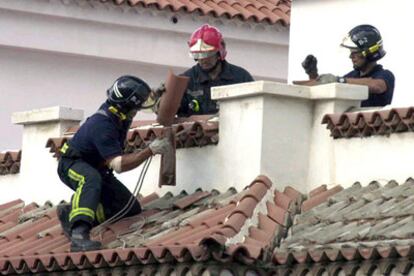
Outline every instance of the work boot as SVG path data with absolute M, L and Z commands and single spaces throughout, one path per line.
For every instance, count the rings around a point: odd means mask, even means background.
M 72 227 L 71 238 L 71 252 L 88 251 L 99 250 L 102 246 L 100 242 L 96 241 L 90 240 L 90 231 L 91 227 L 86 223 L 81 222 L 76 224 L 75 224 L 73 228 Z
M 69 216 L 71 209 L 71 208 L 70 204 L 60 204 L 59 206 L 58 204 L 56 211 L 57 211 L 57 215 L 61 225 L 63 232 L 66 237 L 70 239 L 71 237 L 71 225 L 69 221 Z

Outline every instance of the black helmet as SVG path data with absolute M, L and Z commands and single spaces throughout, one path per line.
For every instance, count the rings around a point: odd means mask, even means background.
M 383 44 L 381 36 L 378 30 L 374 27 L 370 25 L 360 25 L 353 28 L 342 41 L 341 46 L 352 50 L 358 50 L 365 57 L 370 61 L 376 61 L 382 58 L 386 53 L 383 48 Z
M 108 102 L 118 108 L 120 111 L 125 113 L 133 109 L 137 109 L 141 108 L 143 103 L 147 100 L 151 90 L 147 83 L 137 77 L 128 75 L 125 75 L 118 78 L 114 83 L 107 91 Z

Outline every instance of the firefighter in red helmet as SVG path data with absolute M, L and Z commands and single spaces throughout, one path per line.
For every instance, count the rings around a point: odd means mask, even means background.
M 181 75 L 190 77 L 188 86 L 178 111 L 178 116 L 186 116 L 202 114 L 214 114 L 218 112 L 218 106 L 216 101 L 212 100 L 210 92 L 211 87 L 254 81 L 249 72 L 238 66 L 229 63 L 225 60 L 226 54 L 226 48 L 221 32 L 215 27 L 205 24 L 193 32 L 188 42 L 191 57 L 198 63 Z

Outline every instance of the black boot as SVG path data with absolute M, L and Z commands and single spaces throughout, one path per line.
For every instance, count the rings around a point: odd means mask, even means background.
M 69 216 L 71 208 L 72 207 L 68 204 L 61 204 L 57 206 L 57 215 L 59 220 L 65 236 L 70 239 L 71 237 L 71 225 L 69 221 Z
M 77 222 L 72 229 L 71 236 L 71 252 L 88 251 L 99 250 L 102 246 L 100 242 L 91 240 L 89 235 L 90 231 L 91 228 L 89 224 L 82 222 Z

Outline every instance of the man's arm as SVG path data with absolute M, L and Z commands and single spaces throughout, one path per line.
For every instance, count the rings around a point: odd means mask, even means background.
M 382 79 L 364 78 L 345 78 L 345 82 L 351 84 L 364 85 L 368 86 L 369 92 L 370 93 L 377 94 L 381 94 L 387 91 L 387 86 L 386 82 Z
M 139 166 L 152 155 L 165 153 L 170 145 L 170 144 L 167 138 L 160 139 L 155 139 L 148 147 L 141 151 L 134 153 L 122 154 L 124 155 L 114 157 L 107 160 L 107 165 L 118 173 L 126 172 L 135 168 Z

